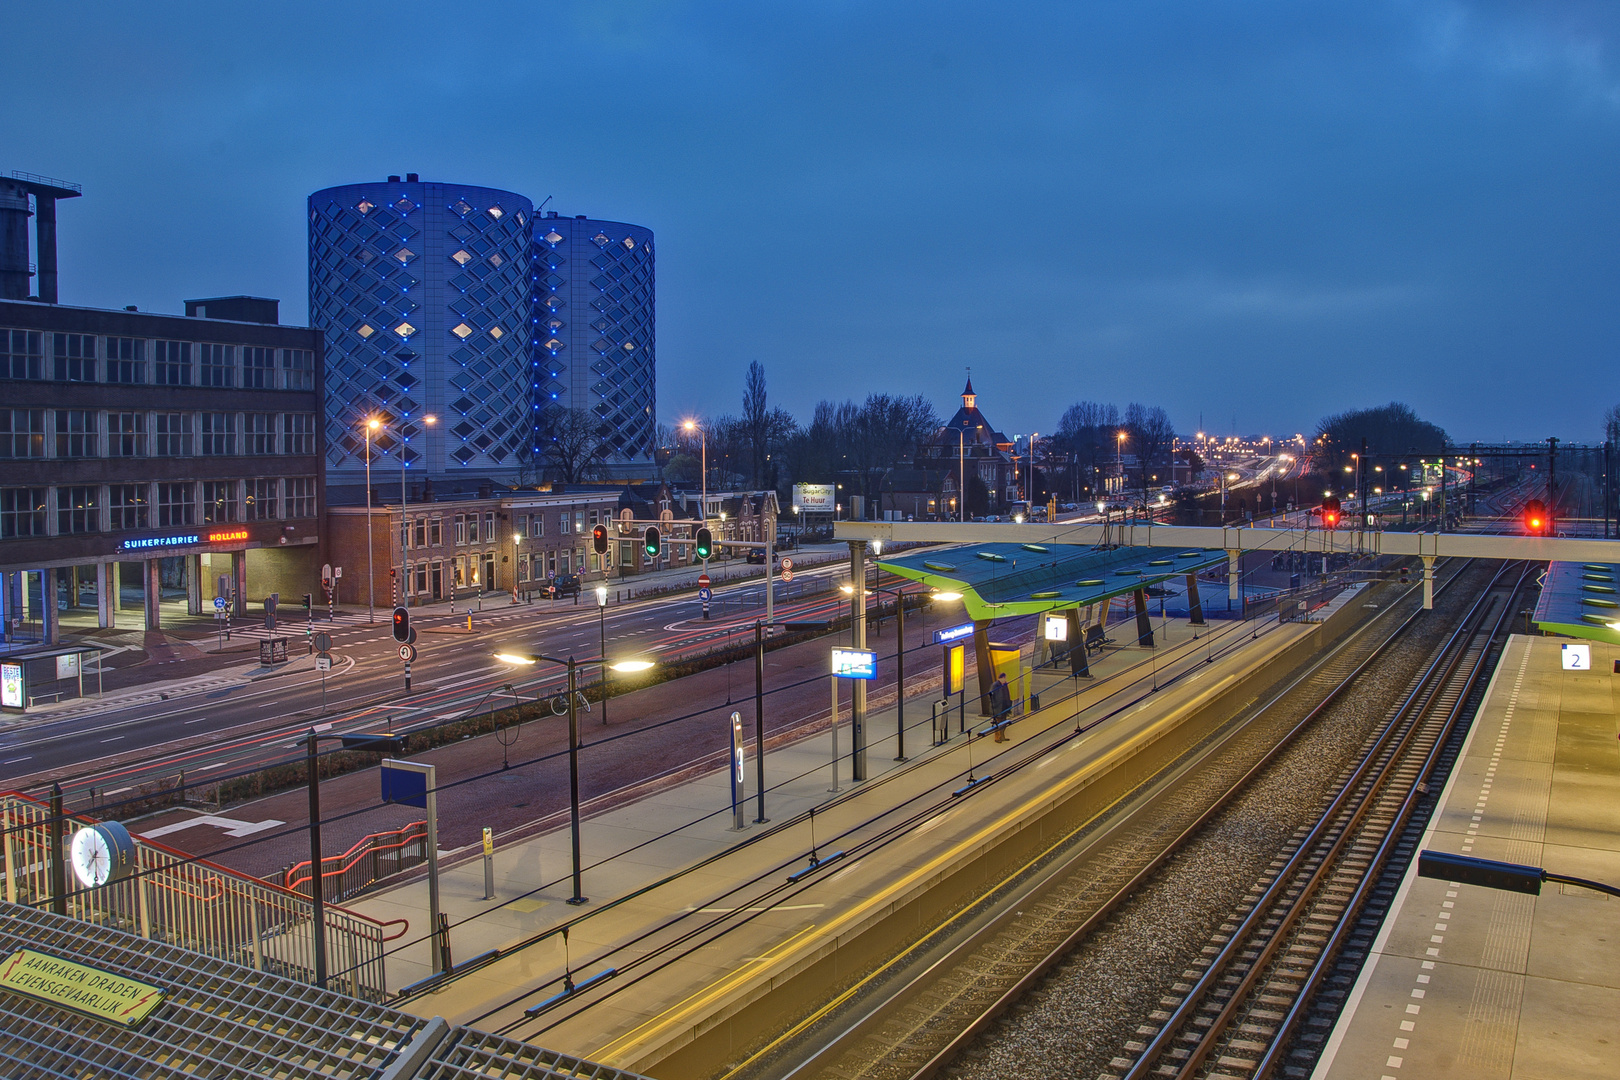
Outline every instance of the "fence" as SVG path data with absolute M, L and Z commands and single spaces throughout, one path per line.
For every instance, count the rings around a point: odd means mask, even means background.
M 97 888 L 70 889 L 66 899 L 66 913 L 83 921 L 112 927 L 306 983 L 314 982 L 312 904 L 306 896 L 192 857 L 156 842 L 135 838 L 134 872 Z M 96 822 L 70 813 L 62 824 L 63 851 L 53 851 L 49 807 L 18 792 L 0 793 L 0 844 L 3 848 L 4 899 L 10 903 L 43 907 L 51 903 L 52 861 L 69 848 L 75 832 Z M 325 912 L 330 987 L 369 1001 L 385 1000 L 384 943 L 406 932 L 404 919 L 386 924 L 330 904 Z M 63 874 L 72 882 L 70 867 Z
M 337 902 L 356 896 L 383 878 L 426 861 L 427 822 L 418 820 L 396 830 L 367 835 L 341 855 L 322 857 L 323 898 Z M 309 895 L 311 882 L 310 861 L 306 860 L 290 867 L 283 874 L 283 887 L 302 896 Z

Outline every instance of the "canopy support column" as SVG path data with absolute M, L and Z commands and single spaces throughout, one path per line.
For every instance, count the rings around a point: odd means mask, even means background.
M 1190 624 L 1195 625 L 1206 625 L 1199 590 L 1197 572 L 1186 574 L 1187 592 L 1189 606 Z
M 1074 676 L 1090 678 L 1086 643 L 1082 634 L 1079 608 L 1071 608 L 1066 611 L 1071 672 Z
M 1135 590 L 1133 594 L 1135 603 L 1138 638 L 1138 644 L 1150 648 L 1154 646 L 1154 638 L 1148 613 L 1146 591 L 1144 587 Z
M 990 698 L 990 689 L 995 679 L 989 652 L 988 629 L 991 624 L 991 620 L 975 620 L 973 637 L 975 654 L 981 716 L 989 717 L 992 713 Z

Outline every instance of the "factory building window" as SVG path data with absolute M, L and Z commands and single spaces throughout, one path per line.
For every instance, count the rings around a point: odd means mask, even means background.
M 195 485 L 191 482 L 178 482 L 174 483 L 158 483 L 158 520 L 157 524 L 161 527 L 172 526 L 183 526 L 195 524 Z
M 42 379 L 44 375 L 43 336 L 41 332 L 20 330 L 0 330 L 0 377 L 15 379 Z
M 121 384 L 142 384 L 146 383 L 144 352 L 144 341 L 131 338 L 110 337 L 106 339 L 107 359 L 107 382 Z
M 55 439 L 56 445 L 56 458 L 82 458 L 98 456 L 98 413 L 92 410 L 57 410 Z
M 0 538 L 15 538 L 46 535 L 46 502 L 47 488 L 0 488 Z
M 99 486 L 64 486 L 57 488 L 58 524 L 58 535 L 101 531 L 98 502 Z
M 0 409 L 0 458 L 32 458 L 45 456 L 45 411 L 40 409 Z
M 96 378 L 96 340 L 94 335 L 80 334 L 54 334 L 54 368 L 55 378 L 60 381 L 94 382 Z
M 203 344 L 199 346 L 200 362 L 200 385 L 211 387 L 235 387 L 235 350 L 233 345 Z

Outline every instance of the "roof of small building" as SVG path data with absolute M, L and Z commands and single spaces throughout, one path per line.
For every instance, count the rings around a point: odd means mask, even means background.
M 912 553 L 878 561 L 883 570 L 945 590 L 962 592 L 969 616 L 976 620 L 1035 614 L 1099 603 L 1174 578 L 1227 562 L 1224 550 L 1129 547 L 1099 548 L 1085 545 L 994 543 Z

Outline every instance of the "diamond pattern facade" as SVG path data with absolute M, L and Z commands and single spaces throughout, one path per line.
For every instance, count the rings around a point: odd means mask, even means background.
M 533 283 L 529 278 L 533 209 L 530 200 L 511 192 L 460 185 L 391 181 L 325 189 L 309 197 L 310 324 L 325 331 L 328 357 L 326 393 L 328 466 L 334 480 L 353 482 L 364 477 L 364 419 L 374 415 L 385 421 L 372 446 L 373 469 L 404 466 L 431 474 L 500 475 L 511 471 L 531 430 L 530 349 L 511 329 L 532 324 Z M 431 428 L 420 419 L 431 414 L 439 419 Z
M 535 324 L 532 390 L 535 396 L 536 445 L 544 445 L 549 407 L 585 409 L 599 420 L 599 431 L 610 447 L 609 466 L 618 475 L 651 474 L 656 418 L 655 267 L 652 232 L 636 225 L 578 217 L 548 216 L 534 223 Z
M 372 444 L 373 469 L 400 465 L 435 475 L 462 473 L 497 478 L 517 472 L 525 444 L 545 445 L 548 416 L 558 408 L 587 410 L 610 448 L 608 467 L 616 476 L 652 475 L 655 434 L 655 270 L 652 231 L 624 223 L 549 215 L 536 220 L 530 200 L 511 192 L 458 185 L 392 181 L 324 189 L 309 198 L 310 324 L 326 332 L 328 468 L 338 482 L 356 482 L 364 476 L 364 420 L 373 414 L 385 422 Z M 438 417 L 432 427 L 422 424 L 424 414 Z

